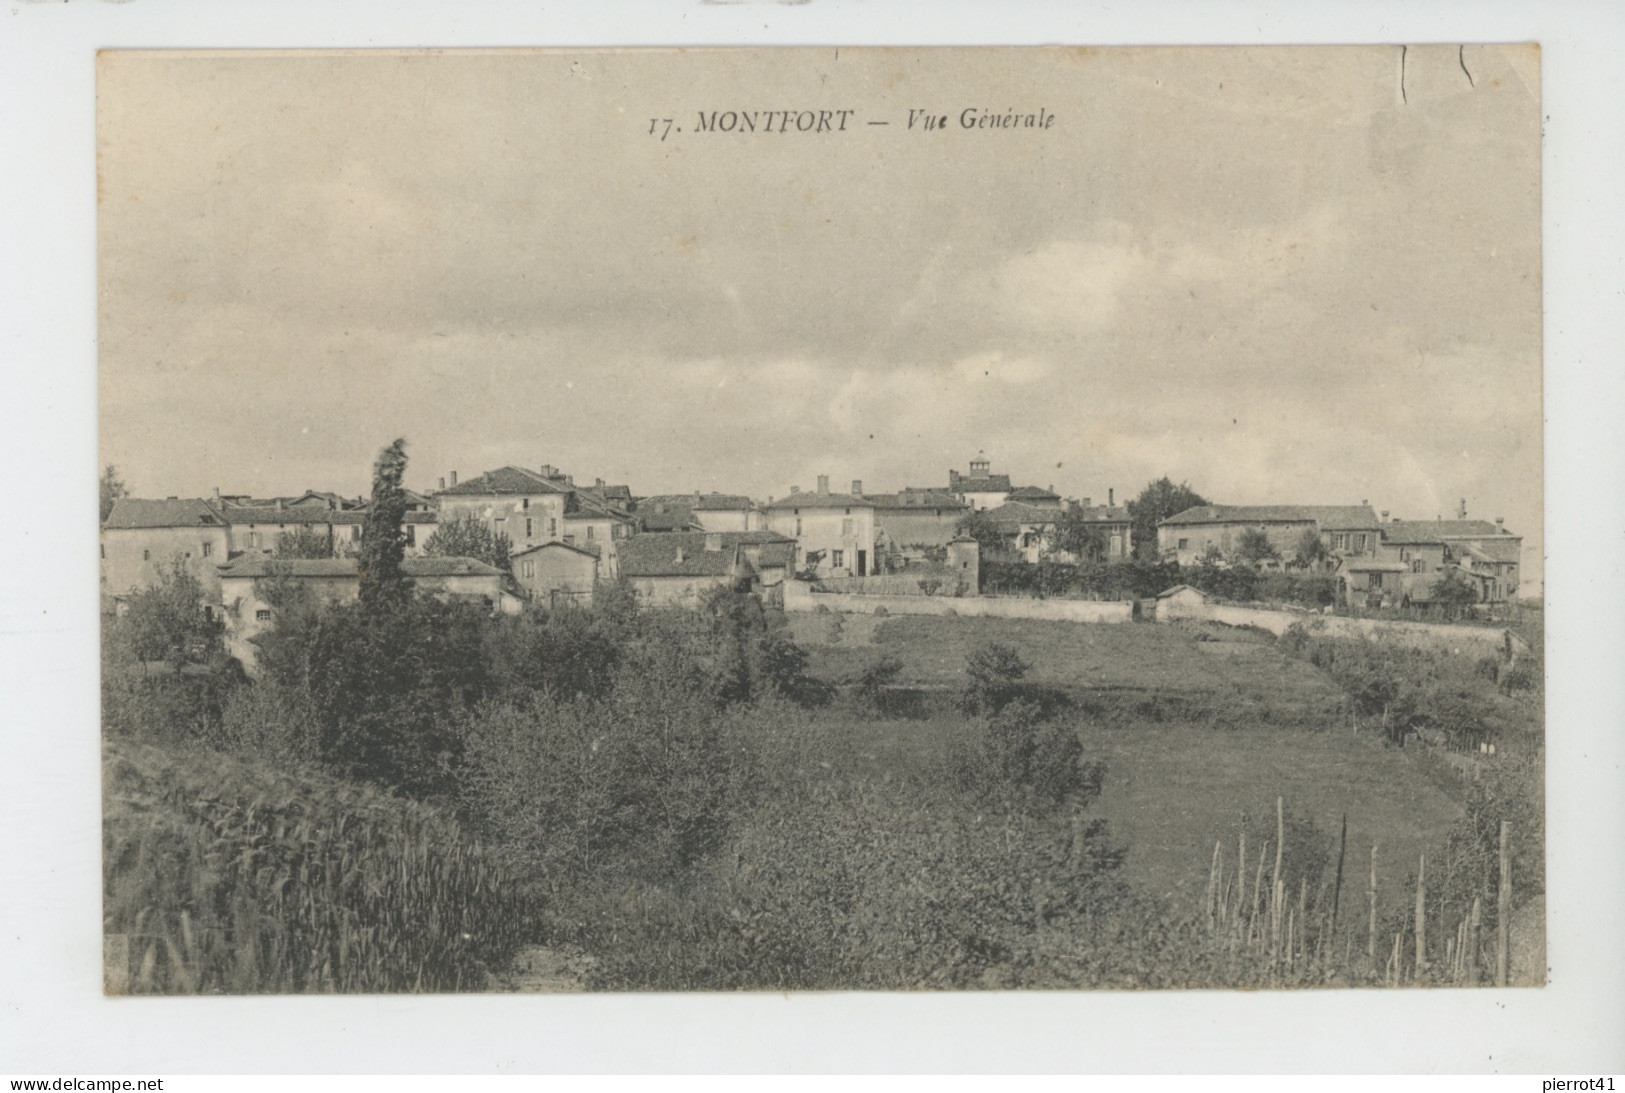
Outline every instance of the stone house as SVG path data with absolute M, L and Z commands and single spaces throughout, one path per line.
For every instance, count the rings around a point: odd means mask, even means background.
M 1377 556 L 1380 523 L 1367 502 L 1356 506 L 1292 505 L 1244 506 L 1228 505 L 1206 505 L 1193 507 L 1160 522 L 1157 529 L 1159 554 L 1164 561 L 1176 561 L 1181 565 L 1199 564 L 1213 548 L 1224 558 L 1233 560 L 1244 531 L 1262 530 L 1285 564 L 1293 561 L 1304 532 L 1314 530 L 1328 553 L 1337 558 Z
M 795 565 L 795 542 L 771 532 L 676 532 L 639 535 L 621 544 L 620 577 L 628 582 L 643 603 L 654 606 L 697 606 L 708 593 L 718 588 L 762 592 L 764 575 L 780 584 Z
M 894 494 L 865 494 L 865 498 L 873 505 L 876 531 L 876 572 L 885 570 L 879 563 L 881 556 L 891 556 L 889 568 L 897 568 L 905 561 L 941 549 L 957 536 L 958 521 L 971 509 L 964 502 L 942 490 L 909 488 Z
M 1523 537 L 1506 530 L 1503 521 L 1460 520 L 1394 521 L 1381 524 L 1383 556 L 1402 562 L 1412 576 L 1407 588 L 1411 602 L 1427 602 L 1434 575 L 1452 565 L 1480 586 L 1480 602 L 1503 603 L 1517 598 Z
M 158 500 L 124 498 L 116 501 L 100 531 L 101 547 L 100 577 L 102 594 L 112 604 L 136 591 L 151 586 L 179 560 L 200 582 L 208 599 L 216 599 L 220 591 L 216 566 L 228 560 L 232 549 L 232 530 L 220 508 L 206 500 L 173 498 Z
M 359 551 L 368 512 L 363 508 L 333 509 L 310 505 L 273 504 L 267 505 L 227 506 L 222 510 L 232 530 L 232 554 L 273 555 L 281 534 L 311 529 L 326 536 L 333 554 L 339 557 L 355 556 Z M 402 516 L 407 556 L 420 556 L 438 521 L 439 513 L 432 509 L 410 509 Z
M 537 545 L 515 553 L 511 560 L 514 580 L 530 602 L 556 608 L 568 604 L 589 605 L 600 576 L 601 550 L 597 544 L 577 545 L 560 540 Z
M 493 533 L 507 535 L 516 552 L 549 541 L 562 540 L 567 533 L 566 516 L 573 491 L 568 481 L 551 466 L 544 466 L 542 473 L 510 465 L 487 472 L 459 484 L 453 471 L 451 485 L 435 494 L 443 521 L 471 515 L 485 523 Z
M 252 639 L 275 625 L 277 608 L 264 597 L 266 580 L 290 580 L 309 590 L 318 603 L 349 603 L 359 598 L 360 583 L 357 559 L 348 557 L 319 559 L 274 559 L 256 555 L 245 555 L 216 568 L 229 652 L 251 671 L 256 657 Z M 474 559 L 445 557 L 406 558 L 402 568 L 418 592 L 443 598 L 469 600 L 490 611 L 516 611 L 519 603 L 503 590 L 504 576 L 500 570 Z
M 853 480 L 851 493 L 831 494 L 827 475 L 819 475 L 815 492 L 793 491 L 787 496 L 769 503 L 765 511 L 768 530 L 796 541 L 803 560 L 818 554 L 817 573 L 821 576 L 865 576 L 874 572 L 874 553 L 876 538 L 876 508 L 863 494 L 861 481 Z

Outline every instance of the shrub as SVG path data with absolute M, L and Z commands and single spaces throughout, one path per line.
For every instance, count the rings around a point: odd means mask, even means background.
M 967 656 L 966 685 L 961 704 L 968 712 L 997 711 L 1019 694 L 1020 684 L 1030 667 L 1013 647 L 996 642 L 986 642 L 973 648 Z
M 890 654 L 881 654 L 878 658 L 868 664 L 860 674 L 856 690 L 859 700 L 869 709 L 877 713 L 882 712 L 883 700 L 886 689 L 896 682 L 904 667 L 900 659 Z

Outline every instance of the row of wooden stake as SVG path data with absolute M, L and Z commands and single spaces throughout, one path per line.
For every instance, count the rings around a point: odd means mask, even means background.
M 1284 798 L 1277 797 L 1273 866 L 1266 877 L 1272 845 L 1268 839 L 1260 848 L 1250 887 L 1246 869 L 1249 859 L 1245 829 L 1238 836 L 1236 872 L 1232 877 L 1225 867 L 1223 839 L 1216 840 L 1204 903 L 1209 936 L 1222 940 L 1231 954 L 1243 953 L 1265 958 L 1275 977 L 1306 970 L 1333 971 L 1339 963 L 1344 971 L 1355 972 L 1354 937 L 1345 929 L 1341 948 L 1337 943 L 1347 844 L 1347 816 L 1342 819 L 1333 885 L 1329 901 L 1323 889 L 1311 910 L 1307 881 L 1301 879 L 1295 901 L 1289 902 L 1283 868 L 1285 833 Z M 1396 930 L 1380 973 L 1389 985 L 1428 981 L 1475 985 L 1482 983 L 1482 905 L 1478 897 L 1446 940 L 1443 967 L 1435 968 L 1430 962 L 1428 946 L 1426 854 L 1419 857 L 1414 908 L 1409 921 Z M 1494 984 L 1505 987 L 1509 979 L 1511 876 L 1508 822 L 1499 826 L 1499 882 L 1497 890 Z M 1370 854 L 1365 947 L 1366 973 L 1377 970 L 1379 925 L 1378 906 L 1378 844 L 1373 843 Z M 1404 959 L 1404 941 L 1408 926 L 1415 946 L 1409 965 Z M 1317 917 L 1320 929 L 1310 930 Z

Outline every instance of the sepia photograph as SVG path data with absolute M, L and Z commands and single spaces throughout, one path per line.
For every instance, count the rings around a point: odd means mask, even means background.
M 95 66 L 103 989 L 107 995 L 1538 989 L 1547 984 L 1541 47 L 1471 43 L 1325 46 L 100 51 Z

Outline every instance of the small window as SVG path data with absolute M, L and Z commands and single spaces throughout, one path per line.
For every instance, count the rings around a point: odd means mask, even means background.
M 1177 549 L 1182 550 L 1188 549 L 1189 543 L 1188 538 L 1180 538 L 1177 542 Z
M 352 542 L 357 542 L 361 540 L 362 528 L 360 524 L 352 524 L 350 530 L 350 537 Z
M 201 544 L 201 555 L 206 558 L 212 556 L 212 543 L 206 541 Z
M 270 609 L 262 608 L 256 610 L 255 617 L 257 621 L 270 621 L 272 613 Z
M 550 537 L 556 537 L 558 533 L 557 528 L 557 522 L 556 518 L 549 518 L 549 529 L 548 533 Z
M 1372 590 L 1381 590 L 1383 587 L 1383 573 L 1379 572 L 1372 572 L 1369 574 L 1368 587 Z
M 563 542 L 567 545 L 574 545 L 575 541 L 575 535 L 565 535 L 563 538 Z
M 106 558 L 105 544 L 102 544 L 100 548 L 101 558 L 104 559 Z
M 408 524 L 405 528 L 405 541 L 408 546 L 415 546 L 415 525 Z
M 588 525 L 586 529 L 586 539 L 590 541 L 594 540 L 595 536 L 594 526 Z
M 522 509 L 528 510 L 530 506 L 530 498 L 526 498 L 522 499 Z
M 525 537 L 527 540 L 533 537 L 534 534 L 533 519 L 528 516 L 525 520 Z M 527 506 L 528 508 L 528 499 Z
M 150 561 L 151 555 L 149 549 L 144 549 L 142 553 L 144 561 Z
M 842 520 L 841 533 L 843 537 L 850 537 L 853 533 L 853 521 L 849 518 Z
M 1411 561 L 1412 573 L 1422 573 L 1424 570 L 1424 561 L 1420 558 L 1416 558 Z
M 795 521 L 795 536 L 800 537 L 803 533 L 802 522 L 799 516 Z
M 837 549 L 831 551 L 831 565 L 835 568 L 840 568 L 844 567 L 844 551 Z

